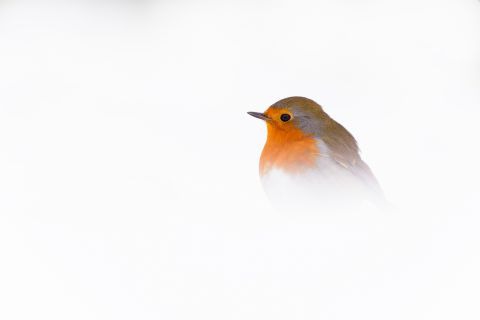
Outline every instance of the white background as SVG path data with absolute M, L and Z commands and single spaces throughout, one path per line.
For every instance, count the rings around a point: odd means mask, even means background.
M 479 319 L 480 290 L 479 148 L 480 129 L 480 2 L 472 0 L 332 1 L 102 1 L 37 2 L 0 0 L 0 319 Z M 340 217 L 319 212 L 318 216 L 276 212 L 265 198 L 258 177 L 258 158 L 265 139 L 265 124 L 246 115 L 246 111 L 262 111 L 279 99 L 297 94 L 312 98 L 355 135 L 366 159 L 396 210 L 384 216 Z

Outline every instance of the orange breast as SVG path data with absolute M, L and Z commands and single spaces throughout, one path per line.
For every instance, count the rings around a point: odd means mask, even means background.
M 292 127 L 285 130 L 278 128 L 271 124 L 267 124 L 268 135 L 267 140 L 261 155 L 260 162 L 260 174 L 263 175 L 273 168 L 280 169 L 289 173 L 299 173 L 315 166 L 319 152 L 315 138 L 304 134 L 301 130 Z

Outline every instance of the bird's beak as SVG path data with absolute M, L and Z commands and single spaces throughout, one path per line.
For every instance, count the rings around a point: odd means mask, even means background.
M 266 115 L 264 113 L 254 112 L 247 112 L 248 114 L 252 116 L 266 121 L 270 120 L 270 118 Z

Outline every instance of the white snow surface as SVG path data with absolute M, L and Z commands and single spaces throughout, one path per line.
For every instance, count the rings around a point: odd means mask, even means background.
M 479 144 L 480 130 L 480 2 L 472 0 L 336 1 L 283 0 L 228 1 L 34 1 L 0 0 L 0 319 L 224 319 L 463 319 L 480 319 L 480 291 Z M 262 122 L 247 115 L 246 111 L 262 111 L 279 99 L 294 95 L 306 96 L 320 103 L 327 113 L 351 131 L 393 208 L 387 212 L 326 213 L 318 214 L 276 210 L 264 194 L 258 175 L 258 160 L 267 132 Z

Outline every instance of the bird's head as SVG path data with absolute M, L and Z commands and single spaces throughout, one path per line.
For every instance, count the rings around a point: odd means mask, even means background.
M 254 112 L 248 112 L 248 114 L 255 117 L 266 121 L 269 136 L 278 134 L 285 135 L 285 134 L 299 136 L 320 136 L 323 128 L 330 119 L 330 118 L 323 110 L 321 106 L 314 101 L 303 97 L 290 97 L 281 100 L 273 104 L 264 113 Z

